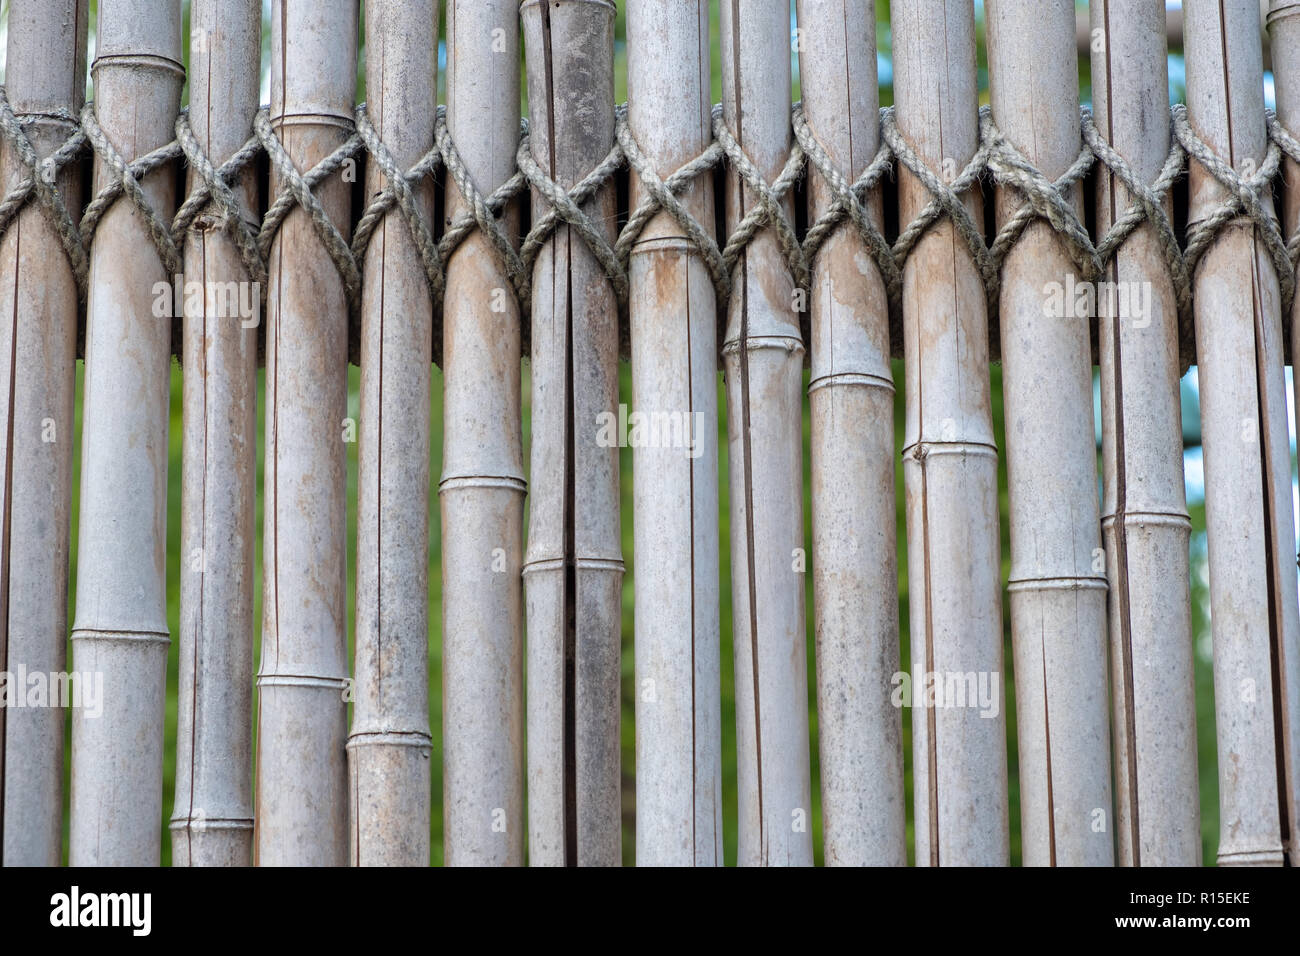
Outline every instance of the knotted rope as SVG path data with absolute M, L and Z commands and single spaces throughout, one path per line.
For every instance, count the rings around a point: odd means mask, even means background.
M 0 136 L 12 149 L 27 173 L 0 202 L 0 239 L 25 206 L 34 198 L 38 203 L 51 227 L 58 236 L 83 298 L 86 292 L 89 266 L 87 252 L 80 233 L 57 187 L 57 177 L 64 167 L 75 159 L 85 147 L 86 139 L 79 126 L 77 117 L 65 110 L 41 114 L 42 118 L 54 119 L 74 127 L 73 131 L 51 155 L 41 161 L 23 126 L 36 122 L 38 117 L 29 115 L 20 119 L 13 112 L 4 88 L 0 85 Z
M 1300 142 L 1268 112 L 1268 148 L 1258 169 L 1239 174 L 1196 134 L 1182 105 L 1172 107 L 1170 153 L 1154 181 L 1147 183 L 1103 137 L 1086 106 L 1080 111 L 1081 151 L 1062 175 L 1051 181 L 998 129 L 987 106 L 980 110 L 978 147 L 958 175 L 943 178 L 923 160 L 899 128 L 892 107 L 880 111 L 881 146 L 852 182 L 819 143 L 799 103 L 791 111 L 794 145 L 777 179 L 769 185 L 725 123 L 721 105 L 711 110 L 713 140 L 699 155 L 663 177 L 635 140 L 625 105 L 614 112 L 614 143 L 606 156 L 570 188 L 561 187 L 532 155 L 527 122 L 522 122 L 515 173 L 487 197 L 478 191 L 450 135 L 444 106 L 436 112 L 433 147 L 410 170 L 402 171 L 361 104 L 357 110 L 355 132 L 309 171 L 299 171 L 272 130 L 267 108 L 254 114 L 254 135 L 219 167 L 206 156 L 183 110 L 175 125 L 175 140 L 128 163 L 107 138 L 88 103 L 78 117 L 62 110 L 17 116 L 0 85 L 0 137 L 20 164 L 21 176 L 0 201 L 0 237 L 29 203 L 36 202 L 60 242 L 83 297 L 87 288 L 91 239 L 110 207 L 124 197 L 140 215 L 163 267 L 173 276 L 183 269 L 179 251 L 190 228 L 218 228 L 230 236 L 250 277 L 266 290 L 270 246 L 291 210 L 302 208 L 341 278 L 352 322 L 354 358 L 363 278 L 360 264 L 381 221 L 396 210 L 415 243 L 436 312 L 445 294 L 445 263 L 472 231 L 482 231 L 524 312 L 530 304 L 532 267 L 559 225 L 571 227 L 601 265 L 622 311 L 627 306 L 629 257 L 649 222 L 662 211 L 671 217 L 706 267 L 721 305 L 732 294 L 732 273 L 748 245 L 769 227 L 796 288 L 810 290 L 810 265 L 837 229 L 852 228 L 879 269 L 891 306 L 891 330 L 899 343 L 903 266 L 923 235 L 946 219 L 969 251 L 995 308 L 1002 265 L 1032 222 L 1046 222 L 1086 281 L 1097 280 L 1136 231 L 1149 224 L 1169 273 L 1177 302 L 1184 367 L 1191 361 L 1193 276 L 1200 261 L 1227 227 L 1251 224 L 1277 272 L 1287 314 L 1295 299 L 1300 229 L 1287 240 L 1263 200 L 1284 155 L 1300 164 Z M 363 152 L 374 161 L 385 182 L 362 213 L 350 244 L 328 216 L 313 190 Z M 711 223 L 696 220 L 681 198 L 693 183 L 726 162 L 754 201 L 721 247 Z M 931 199 L 890 243 L 868 212 L 868 198 L 896 163 L 911 172 Z M 1071 193 L 1096 163 L 1127 191 L 1128 205 L 1094 245 L 1078 213 Z M 1202 219 L 1189 225 L 1182 248 L 1166 206 L 1191 157 L 1221 185 L 1226 197 Z M 583 209 L 627 164 L 642 188 L 641 198 L 612 243 L 603 224 Z M 57 187 L 58 175 L 89 147 L 110 173 L 77 223 Z M 183 156 L 195 174 L 192 188 L 170 224 L 150 205 L 141 180 Z M 962 199 L 985 177 L 1017 194 L 1021 202 L 990 242 Z M 442 166 L 465 205 L 437 239 L 417 197 L 420 186 Z M 807 164 L 821 178 L 830 200 L 800 241 L 784 206 Z M 258 225 L 235 189 L 265 150 L 280 187 Z M 517 249 L 500 217 L 531 184 L 545 208 Z M 43 119 L 74 127 L 60 146 L 42 160 L 26 130 Z

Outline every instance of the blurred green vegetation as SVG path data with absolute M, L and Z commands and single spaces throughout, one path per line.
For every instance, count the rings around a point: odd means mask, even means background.
M 1217 782 L 1203 501 L 1191 501 L 1193 607 L 1203 852 L 1206 864 L 1214 862 L 1218 829 Z M 718 376 L 721 576 L 723 771 L 725 861 L 736 861 L 737 777 L 733 663 L 731 629 L 730 554 L 725 392 Z M 429 570 L 430 595 L 429 648 L 430 720 L 436 748 L 433 762 L 432 863 L 442 864 L 441 673 L 441 612 L 440 518 L 435 491 L 431 488 Z M 635 556 L 632 546 L 631 451 L 623 448 L 621 456 L 623 546 L 627 568 L 623 591 L 622 742 L 625 806 L 630 806 L 635 778 L 633 657 L 632 651 Z M 181 381 L 179 368 L 172 363 L 168 522 L 168 624 L 176 636 L 179 616 L 181 445 Z M 1003 622 L 1012 863 L 1020 863 L 1019 791 L 1015 725 L 1015 698 L 1009 616 Z M 169 656 L 164 761 L 163 863 L 170 862 L 170 843 L 166 828 L 171 813 L 175 764 L 178 644 L 174 638 Z M 812 832 L 817 864 L 822 863 L 822 824 L 819 785 L 811 587 L 808 591 L 808 697 L 812 744 Z M 896 461 L 901 668 L 909 670 L 907 557 L 901 461 Z M 70 622 L 75 591 L 78 510 L 80 493 L 80 449 L 84 367 L 79 361 L 77 375 Z M 349 500 L 348 529 L 348 617 L 352 621 L 354 606 L 357 445 L 347 445 Z M 260 657 L 262 483 L 264 422 L 259 414 L 257 541 L 255 557 L 255 654 Z M 881 105 L 892 102 L 888 0 L 876 0 L 878 45 L 882 67 Z M 432 439 L 431 475 L 441 472 L 443 419 L 441 372 L 434 370 L 431 400 Z M 913 861 L 911 712 L 903 720 L 909 862 Z M 999 464 L 1002 564 L 1004 581 L 1009 568 L 1005 458 Z M 626 98 L 626 53 L 622 42 L 624 5 L 619 4 L 615 77 L 618 102 Z M 804 403 L 805 551 L 811 555 L 809 482 L 809 416 Z M 717 2 L 712 5 L 713 99 L 722 98 Z M 900 451 L 903 431 L 903 366 L 896 361 L 895 451 Z M 1001 368 L 991 367 L 995 435 L 1003 436 Z M 359 420 L 359 371 L 349 368 L 349 416 Z M 984 60 L 982 3 L 978 2 L 981 97 L 987 101 L 987 73 Z M 633 820 L 625 813 L 624 861 L 634 863 Z M 529 443 L 529 368 L 524 364 L 524 441 Z M 1194 386 L 1184 380 L 1185 417 L 1196 417 Z M 620 378 L 620 401 L 631 402 L 630 370 L 624 363 Z M 1080 82 L 1084 100 L 1090 92 L 1088 63 L 1080 60 Z M 1182 95 L 1178 74 L 1182 58 L 1173 50 L 1174 96 Z M 1199 424 L 1185 428 L 1191 445 L 1199 441 Z M 364 56 L 359 63 L 359 100 L 364 94 Z M 259 408 L 264 408 L 264 379 L 258 372 Z M 797 57 L 792 50 L 795 99 L 798 95 Z M 185 21 L 187 34 L 189 0 L 185 0 Z M 65 835 L 67 826 L 67 792 L 65 787 Z M 264 43 L 269 51 L 269 22 Z

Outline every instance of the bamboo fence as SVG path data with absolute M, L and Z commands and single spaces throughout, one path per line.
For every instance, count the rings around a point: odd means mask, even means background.
M 11 0 L 0 100 L 0 476 L 0 864 L 125 865 L 182 865 L 447 865 L 682 866 L 740 865 L 1007 866 L 1017 832 L 1024 865 L 1197 866 L 1203 857 L 1196 691 L 1195 532 L 1184 473 L 1183 378 L 1194 364 L 1200 401 L 1218 786 L 1219 865 L 1296 864 L 1300 761 L 1300 627 L 1286 370 L 1300 341 L 1300 1 L 1188 0 L 1173 18 L 1160 0 L 1092 0 L 1085 23 L 1069 0 L 986 0 L 988 106 L 981 107 L 977 9 L 972 0 L 891 0 L 891 105 L 883 110 L 874 5 L 866 0 L 378 0 L 272 4 L 265 107 L 259 0 L 192 0 L 187 38 L 177 0 L 101 0 L 92 24 L 86 0 Z M 1169 106 L 1168 28 L 1186 55 L 1186 102 Z M 176 765 L 164 780 L 169 653 L 174 653 Z M 168 550 L 168 490 L 178 488 L 179 548 Z M 172 436 L 169 388 L 180 378 L 182 427 Z M 1079 57 L 1089 57 L 1092 101 L 1080 108 Z M 626 51 L 627 105 L 615 102 L 619 51 Z M 359 401 L 349 407 L 349 364 L 359 367 Z M 179 439 L 180 477 L 168 484 L 170 448 Z M 1266 55 L 1277 111 L 1265 109 Z

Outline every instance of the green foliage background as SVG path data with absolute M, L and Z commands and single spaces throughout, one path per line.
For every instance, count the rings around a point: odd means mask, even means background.
M 1217 788 L 1212 675 L 1210 666 L 1203 501 L 1192 499 L 1192 572 L 1203 848 L 1205 862 L 1214 861 L 1218 829 Z M 724 831 L 726 862 L 736 861 L 736 735 L 732 659 L 728 489 L 724 389 L 719 375 L 720 514 L 721 570 Z M 621 452 L 623 548 L 628 568 L 623 590 L 622 741 L 625 816 L 623 851 L 625 863 L 634 863 L 634 788 L 635 770 L 632 636 L 636 557 L 632 546 L 631 451 Z M 430 627 L 429 640 L 430 715 L 434 738 L 432 839 L 434 864 L 442 864 L 441 683 L 441 585 L 439 507 L 431 490 L 429 572 Z M 173 636 L 178 632 L 180 543 L 181 381 L 179 368 L 172 363 L 168 522 L 168 619 Z M 1010 781 L 1011 856 L 1013 864 L 1021 861 L 1014 693 L 1009 619 L 1004 620 L 1006 711 Z M 819 786 L 811 587 L 808 591 L 808 702 L 812 734 L 812 824 L 816 861 L 822 863 L 822 825 Z M 169 657 L 164 762 L 164 816 L 170 816 L 175 768 L 178 642 L 174 639 Z M 909 668 L 907 560 L 901 461 L 896 467 L 898 512 L 900 645 L 903 670 Z M 70 613 L 75 593 L 77 521 L 80 491 L 80 450 L 84 365 L 78 362 Z M 348 620 L 354 611 L 356 445 L 348 445 L 349 516 Z M 877 0 L 877 38 L 882 61 L 881 105 L 892 102 L 889 65 L 890 38 L 887 0 Z M 442 471 L 442 375 L 435 367 L 431 400 L 432 432 L 431 475 Z M 1189 447 L 1199 443 L 1199 424 L 1193 375 L 1184 381 L 1184 432 Z M 909 850 L 913 831 L 910 712 L 903 718 Z M 626 98 L 626 50 L 622 47 L 624 4 L 620 4 L 616 58 L 616 96 L 620 102 Z M 999 469 L 1003 579 L 1009 569 L 1005 459 Z M 804 403 L 805 551 L 811 554 L 808 466 L 809 411 Z M 1004 434 L 1000 366 L 991 368 L 995 435 Z M 893 363 L 898 396 L 895 411 L 896 452 L 900 449 L 903 429 L 903 365 Z M 712 4 L 714 101 L 721 99 L 716 0 Z M 359 372 L 349 369 L 349 416 L 359 420 Z M 256 548 L 255 632 L 260 633 L 261 541 Z M 980 27 L 980 80 L 983 98 L 987 100 L 987 74 L 983 58 L 982 3 L 976 3 Z M 529 368 L 524 364 L 524 441 L 529 443 Z M 262 516 L 262 443 L 259 439 L 257 521 L 260 536 Z M 630 371 L 625 364 L 621 369 L 620 400 L 631 401 Z M 1174 97 L 1181 97 L 1178 50 L 1171 53 Z M 1080 85 L 1086 100 L 1090 89 L 1087 60 L 1080 60 Z M 170 862 L 170 843 L 163 818 L 163 863 Z M 796 99 L 798 95 L 797 56 L 792 52 Z M 364 58 L 359 65 L 359 90 L 364 91 Z M 264 398 L 263 377 L 259 371 L 259 404 Z M 263 41 L 269 54 L 269 18 Z M 189 1 L 184 1 L 187 35 Z M 7 11 L 8 1 L 0 5 L 0 15 Z

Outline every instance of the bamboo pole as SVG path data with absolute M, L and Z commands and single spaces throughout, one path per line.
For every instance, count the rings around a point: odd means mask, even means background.
M 347 865 L 346 683 L 346 451 L 348 306 L 341 278 L 302 208 L 289 213 L 271 247 L 266 355 L 266 425 L 263 630 L 257 748 L 256 862 L 260 865 Z M 304 173 L 340 145 L 351 132 L 356 76 L 357 5 L 347 0 L 327 0 L 315 4 L 275 4 L 272 22 L 271 124 L 298 170 Z M 345 236 L 348 230 L 351 183 L 334 174 L 315 191 L 327 215 Z
M 992 431 L 986 293 L 974 256 L 949 217 L 938 220 L 913 248 L 903 270 L 903 302 L 907 410 L 903 457 L 907 506 L 915 836 L 917 865 L 1007 865 L 1009 858 L 1008 805 L 996 440 Z M 895 78 L 895 105 L 898 128 L 929 169 L 947 184 L 971 161 L 979 145 L 975 22 L 970 0 L 896 0 L 891 4 Z M 926 680 L 947 682 L 947 675 L 974 675 L 986 685 L 995 708 L 927 706 Z M 931 201 L 930 193 L 912 172 L 899 168 L 900 222 L 912 222 Z M 975 224 L 983 223 L 983 203 L 977 189 L 961 197 Z M 942 72 L 932 69 L 935 61 L 949 64 Z
M 65 670 L 70 506 L 73 441 L 73 396 L 78 307 L 77 281 L 58 237 L 42 210 L 33 202 L 9 225 L 0 248 L 0 301 L 11 303 L 10 321 L 0 325 L 0 400 L 5 428 L 0 437 L 0 467 L 4 467 L 3 532 L 0 543 L 0 673 L 56 674 Z M 50 114 L 61 111 L 76 117 L 84 99 L 87 13 L 85 0 L 14 0 L 9 10 L 6 69 L 7 93 L 16 116 L 29 118 L 26 132 L 38 156 L 46 158 L 73 132 L 74 123 Z M 64 751 L 64 711 L 61 705 L 45 707 L 0 708 L 0 864 L 57 866 L 61 860 Z M 55 181 L 69 211 L 80 209 L 80 169 L 73 163 Z M 31 175 L 7 144 L 0 152 L 0 167 L 6 190 Z
M 168 630 L 166 614 L 166 521 L 171 319 L 154 317 L 155 284 L 170 283 L 141 216 L 125 202 L 117 202 L 100 221 L 90 252 L 76 612 L 72 635 L 75 670 L 102 684 L 103 713 L 92 718 L 84 708 L 73 709 L 70 862 L 75 866 L 157 865 L 161 856 L 162 760 Z M 166 0 L 103 0 L 99 7 L 95 80 L 97 122 L 127 162 L 171 141 L 183 79 L 180 7 Z M 175 179 L 171 169 L 160 169 L 141 182 L 147 200 L 162 217 L 170 216 L 175 200 Z M 96 164 L 96 190 L 114 175 L 101 159 Z
M 678 423 L 687 447 L 659 443 L 634 448 L 634 549 L 638 559 L 635 593 L 637 865 L 718 865 L 722 863 L 721 747 L 716 298 L 708 269 L 680 225 L 662 210 L 646 225 L 630 255 L 633 408 L 642 415 Z M 637 143 L 662 179 L 703 152 L 710 143 L 709 4 L 638 0 L 627 7 L 629 123 Z M 680 196 L 693 217 L 712 227 L 714 211 L 712 182 L 699 179 Z M 645 199 L 645 189 L 633 173 L 632 207 Z
M 620 698 L 621 558 L 618 448 L 598 445 L 600 415 L 616 413 L 618 402 L 618 310 L 614 292 L 595 258 L 570 226 L 560 226 L 541 250 L 533 270 L 532 347 L 532 498 L 524 574 L 528 629 L 528 755 L 530 862 L 535 865 L 618 865 L 621 861 Z M 615 5 L 608 0 L 525 0 L 520 9 L 527 60 L 533 157 L 550 178 L 568 190 L 604 159 L 613 143 L 613 44 Z M 614 192 L 608 188 L 586 206 L 613 240 Z M 546 212 L 545 202 L 534 196 L 534 219 Z
M 809 820 L 811 804 L 803 573 L 801 361 L 804 351 L 796 309 L 795 288 L 773 228 L 768 225 L 742 253 L 734 272 L 723 351 L 727 385 L 739 801 L 739 861 L 741 865 L 812 865 L 813 857 Z M 741 17 L 741 0 L 729 0 L 720 6 L 724 121 L 767 183 L 775 180 L 786 163 L 790 148 L 790 86 L 789 5 L 779 0 L 749 0 Z M 726 221 L 729 234 L 758 200 L 733 170 L 727 180 Z M 786 196 L 785 214 L 792 215 L 792 201 Z
M 428 537 L 432 307 L 429 287 L 410 228 L 396 208 L 380 223 L 366 250 L 362 307 L 360 429 L 358 496 L 355 698 L 351 733 L 348 740 L 351 864 L 357 865 L 428 866 L 430 849 L 431 783 L 431 738 L 428 714 Z M 366 0 L 368 116 L 401 170 L 414 166 L 432 146 L 436 98 L 438 11 L 436 0 Z M 367 195 L 376 195 L 386 184 L 377 163 L 369 165 Z M 432 183 L 426 179 L 417 193 L 427 218 L 432 215 Z
M 1179 371 L 1179 315 L 1173 282 L 1161 252 L 1156 227 L 1148 222 L 1121 247 L 1101 280 L 1114 283 L 1115 293 L 1098 295 L 1104 483 L 1103 531 L 1110 588 L 1110 623 L 1118 859 L 1123 866 L 1201 865 L 1201 848 L 1188 544 L 1190 526 L 1184 489 Z M 1163 4 L 1152 0 L 1098 0 L 1092 4 L 1092 24 L 1100 40 L 1092 49 L 1093 96 L 1097 127 L 1106 141 L 1128 162 L 1141 182 L 1151 183 L 1159 176 L 1169 154 L 1167 71 Z M 1104 235 L 1135 201 L 1131 191 L 1114 174 L 1098 176 L 1097 235 Z M 1172 216 L 1172 200 L 1165 199 L 1166 214 Z
M 487 236 L 477 231 L 469 235 L 447 261 L 444 318 L 444 457 L 441 483 L 443 598 L 443 705 L 445 860 L 448 865 L 522 865 L 524 861 L 522 584 L 524 477 L 521 429 L 521 315 L 510 281 Z M 480 194 L 489 195 L 512 176 L 519 134 L 520 70 L 517 0 L 452 0 L 448 7 L 447 124 Z M 468 210 L 457 189 L 448 188 L 447 217 L 454 220 Z M 501 218 L 512 238 L 518 229 L 518 210 L 510 209 Z
M 1045 306 L 1051 282 L 1086 281 L 1047 222 L 1037 220 L 1028 227 L 1003 264 L 1000 304 L 1012 562 L 1009 582 L 1019 745 L 1023 858 L 1026 865 L 1109 865 L 1113 863 L 1106 652 L 1106 582 L 1097 558 L 1101 550 L 1088 317 L 1047 317 Z M 1080 152 L 1077 59 L 1073 38 L 1074 5 L 1068 0 L 991 0 L 986 10 L 992 113 L 1005 136 L 1051 181 L 1064 174 Z M 1003 225 L 1024 200 L 1013 188 L 1003 187 L 997 195 L 998 223 Z M 1076 186 L 1071 200 L 1081 210 L 1081 193 Z
M 854 225 L 848 221 L 821 246 L 812 268 L 811 311 L 812 367 L 810 379 L 813 555 L 819 743 L 826 865 L 906 865 L 901 715 L 891 702 L 891 681 L 899 669 L 894 429 L 888 302 L 884 283 Z M 874 5 L 864 0 L 799 0 L 800 71 L 804 113 L 814 135 L 848 182 L 853 182 L 876 154 L 879 137 Z M 810 171 L 810 221 L 825 213 L 835 198 L 824 179 Z M 881 228 L 881 200 L 877 189 L 867 203 L 877 229 Z
M 1274 0 L 1268 19 L 1272 42 L 1272 61 L 1278 118 L 1293 135 L 1300 130 L 1300 4 L 1294 0 Z M 1290 832 L 1289 861 L 1293 866 L 1300 862 L 1300 834 L 1296 834 L 1298 809 L 1295 802 L 1300 799 L 1300 705 L 1300 650 L 1294 641 L 1278 643 L 1278 676 L 1282 678 L 1273 693 L 1283 695 L 1277 716 L 1285 715 L 1283 737 L 1287 762 L 1285 787 L 1289 787 L 1288 822 Z M 1284 235 L 1293 240 L 1300 231 L 1300 164 L 1293 159 L 1285 159 L 1283 173 L 1285 186 Z M 1290 327 L 1292 364 L 1300 351 L 1296 346 L 1300 330 L 1300 307 L 1293 304 Z M 1285 545 L 1291 540 L 1283 537 L 1279 546 L 1279 563 Z M 1289 568 L 1282 580 L 1286 586 L 1292 573 Z M 1292 383 L 1300 396 L 1300 379 Z
M 215 215 L 201 217 L 190 231 L 184 250 L 186 284 L 202 282 L 203 295 L 194 313 L 187 307 L 184 328 L 184 438 L 182 470 L 180 650 L 175 800 L 170 827 L 174 865 L 248 866 L 252 860 L 252 644 L 256 413 L 257 328 L 252 319 L 226 307 L 225 286 L 239 283 L 238 302 L 255 304 L 260 318 L 260 295 L 222 221 Z M 259 101 L 262 6 L 254 0 L 199 0 L 192 7 L 190 124 L 204 152 L 218 168 L 248 140 Z M 256 184 L 250 169 L 237 186 L 248 220 L 255 222 Z M 202 180 L 191 170 L 191 187 Z
M 1279 289 L 1276 273 L 1251 224 L 1243 221 L 1225 229 L 1197 266 L 1195 309 L 1202 415 L 1218 749 L 1220 816 L 1219 865 L 1282 864 L 1295 847 L 1296 760 L 1286 722 L 1294 719 L 1294 671 L 1298 630 L 1297 591 Z M 1219 157 L 1242 175 L 1257 170 L 1266 150 L 1258 12 L 1255 0 L 1189 0 L 1185 8 L 1188 118 L 1193 129 Z M 1224 190 L 1198 162 L 1190 163 L 1189 227 L 1205 219 L 1225 198 Z M 1271 197 L 1263 197 L 1264 208 L 1271 213 Z

